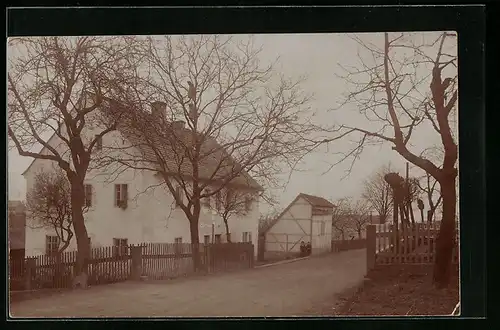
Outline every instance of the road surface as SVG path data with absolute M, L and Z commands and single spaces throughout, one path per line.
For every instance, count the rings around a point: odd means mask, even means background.
M 12 304 L 10 311 L 12 317 L 157 317 L 180 316 L 193 317 L 200 316 L 285 316 L 302 315 L 318 302 L 333 301 L 335 295 L 360 283 L 363 279 L 366 272 L 366 250 L 362 249 L 337 253 L 274 266 L 218 275 L 213 275 L 162 282 L 127 282 L 93 287 L 87 290 L 75 290 L 51 296 Z

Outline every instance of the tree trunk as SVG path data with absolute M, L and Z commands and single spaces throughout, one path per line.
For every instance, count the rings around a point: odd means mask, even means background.
M 201 267 L 201 263 L 199 247 L 199 235 L 198 220 L 197 218 L 195 219 L 190 219 L 190 233 L 191 237 L 192 253 L 193 267 L 195 272 L 199 271 Z
M 231 243 L 231 239 L 229 230 L 228 221 L 227 219 L 224 219 L 225 228 L 226 230 L 226 234 L 227 242 L 230 243 Z
M 76 180 L 71 182 L 71 189 L 72 221 L 77 243 L 77 253 L 76 276 L 84 272 L 88 275 L 88 265 L 90 254 L 90 248 L 88 238 L 88 234 L 86 228 L 82 209 L 84 204 L 84 187 L 83 182 L 75 182 Z
M 415 219 L 413 210 L 412 205 L 412 204 L 410 201 L 408 205 L 409 211 L 409 212 L 411 220 L 413 227 L 415 227 Z
M 456 199 L 455 177 L 444 177 L 440 182 L 443 206 L 443 213 L 439 234 L 436 241 L 436 256 L 433 277 L 433 281 L 438 288 L 442 288 L 447 286 L 449 282 L 453 249 L 455 241 Z
M 404 205 L 402 204 L 404 203 L 397 203 L 399 204 L 400 220 L 401 227 L 409 225 L 408 224 L 408 218 L 406 218 L 406 214 Z
M 393 251 L 397 251 L 398 250 L 399 242 L 399 225 L 398 214 L 399 210 L 398 199 L 395 190 L 393 190 L 393 224 L 395 236 L 394 234 L 391 238 L 393 241 L 391 242 Z

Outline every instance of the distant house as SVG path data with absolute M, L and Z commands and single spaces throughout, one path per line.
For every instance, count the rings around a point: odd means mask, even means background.
M 272 221 L 269 224 L 263 231 L 265 236 L 265 252 L 266 256 L 295 253 L 300 252 L 300 245 L 302 241 L 311 243 L 313 254 L 327 251 L 331 248 L 332 230 L 332 213 L 335 206 L 327 200 L 321 197 L 300 193 L 284 210 L 281 214 Z
M 119 171 L 118 175 L 107 173 L 106 168 L 89 170 L 85 179 L 85 203 L 88 209 L 85 215 L 85 220 L 91 246 L 123 246 L 145 242 L 158 243 L 191 243 L 189 223 L 173 195 L 162 183 L 163 179 L 158 172 L 129 169 Z M 231 218 L 229 225 L 232 242 L 252 242 L 256 247 L 258 230 L 259 202 L 258 192 L 263 188 L 247 173 L 243 171 L 223 189 L 237 189 L 245 193 L 245 213 Z M 130 148 L 126 154 L 138 155 L 148 167 L 157 166 L 155 155 L 138 134 L 134 134 L 126 125 L 119 125 L 118 129 L 105 135 L 96 147 L 96 151 L 113 149 L 120 150 L 124 147 Z M 199 241 L 207 243 L 213 241 L 224 241 L 226 233 L 222 219 L 212 211 L 217 205 L 217 199 L 212 197 L 203 200 L 199 223 Z M 26 228 L 26 255 L 49 254 L 56 250 L 60 242 L 53 228 Z M 228 159 L 223 150 L 215 139 L 209 138 L 201 148 L 221 149 L 220 154 L 215 154 L 200 165 L 200 177 L 205 180 L 215 181 L 206 189 L 214 191 L 218 186 L 211 173 L 220 165 L 217 158 Z M 53 170 L 54 162 L 42 159 L 35 159 L 23 174 L 26 181 L 28 193 L 32 188 L 37 174 L 41 171 Z M 185 143 L 190 143 L 191 131 L 187 129 L 182 121 L 170 122 L 165 128 L 186 139 Z M 47 142 L 61 154 L 69 158 L 67 147 L 55 133 Z M 167 111 L 166 104 L 162 102 L 152 102 L 151 111 L 143 116 L 162 116 Z M 86 125 L 82 134 L 86 143 L 102 132 L 102 128 Z M 188 183 L 192 175 L 186 160 L 182 165 L 180 173 Z M 179 198 L 186 199 L 183 187 L 174 183 Z M 76 250 L 76 239 L 73 238 L 67 251 Z M 169 141 L 156 142 L 164 148 L 172 147 Z M 45 147 L 39 153 L 48 153 Z M 103 107 L 100 111 L 105 112 L 110 110 Z M 65 135 L 64 129 L 60 134 Z
M 24 204 L 20 201 L 8 201 L 8 243 L 9 255 L 12 257 L 22 256 L 24 259 L 25 249 L 25 235 L 26 217 L 25 208 Z

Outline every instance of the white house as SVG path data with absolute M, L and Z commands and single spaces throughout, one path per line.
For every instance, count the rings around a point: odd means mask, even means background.
M 153 171 L 128 168 L 116 173 L 110 173 L 108 169 L 93 169 L 88 172 L 85 182 L 86 203 L 89 207 L 85 215 L 86 226 L 92 247 L 143 243 L 141 242 L 162 243 L 191 243 L 189 223 L 183 211 L 176 205 L 174 197 L 162 182 L 163 178 Z M 251 197 L 246 204 L 246 214 L 233 217 L 228 221 L 232 242 L 250 241 L 257 247 L 258 220 L 259 216 L 257 191 L 262 189 L 247 173 L 243 173 L 235 179 L 231 189 L 243 189 Z M 216 241 L 224 241 L 226 231 L 222 219 L 211 211 L 215 206 L 214 198 L 202 201 L 199 231 L 200 242 L 210 242 L 214 237 Z M 53 229 L 33 229 L 28 225 L 26 231 L 26 256 L 45 254 L 56 248 L 59 243 Z M 131 146 L 138 154 L 143 155 L 147 153 L 137 145 L 122 126 L 116 130 L 105 135 L 97 148 L 101 150 L 112 149 L 120 152 L 115 146 Z M 36 174 L 44 170 L 49 170 L 58 165 L 49 160 L 35 159 L 22 175 L 26 178 L 27 192 L 33 186 Z M 48 143 L 62 154 L 67 154 L 66 145 L 62 143 L 58 136 L 53 135 Z M 103 130 L 86 125 L 84 136 L 90 139 Z M 165 111 L 165 104 L 156 101 L 152 107 Z M 182 122 L 176 122 L 172 129 L 185 130 Z M 67 251 L 76 250 L 76 241 L 74 237 Z M 44 147 L 40 153 L 49 153 Z M 176 191 L 182 195 L 180 185 Z M 187 177 L 189 181 L 189 173 L 183 173 Z M 209 166 L 205 166 L 205 170 L 210 170 Z
M 277 254 L 284 254 L 300 252 L 300 245 L 302 241 L 305 243 L 311 242 L 312 254 L 329 251 L 331 247 L 332 231 L 332 213 L 334 205 L 324 198 L 300 193 L 284 210 L 279 216 L 272 221 L 265 231 L 265 251 L 266 255 Z

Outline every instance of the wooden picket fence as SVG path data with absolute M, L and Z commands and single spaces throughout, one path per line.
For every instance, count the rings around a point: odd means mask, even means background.
M 224 243 L 222 244 L 214 244 L 206 245 L 204 249 L 204 265 L 208 272 L 212 273 L 229 271 L 247 268 L 253 268 L 254 264 L 254 246 L 250 243 Z
M 140 244 L 142 251 L 142 275 L 148 278 L 157 280 L 166 279 L 189 275 L 195 272 L 193 261 L 193 244 L 158 243 Z M 200 266 L 203 271 L 212 273 L 253 267 L 253 245 L 250 243 L 222 243 L 220 244 L 200 244 L 198 248 Z
M 11 279 L 24 279 L 24 287 L 29 287 L 30 289 L 61 288 L 69 287 L 74 276 L 74 268 L 76 264 L 77 251 L 63 252 L 60 256 L 42 255 L 25 258 L 24 267 L 17 267 L 10 271 Z M 89 272 L 88 281 L 89 285 L 93 285 L 113 283 L 127 280 L 130 274 L 130 260 L 129 247 L 123 247 L 109 246 L 107 247 L 99 247 L 91 249 L 91 256 L 88 267 Z M 28 274 L 29 278 L 25 278 Z
M 91 255 L 88 265 L 88 285 L 95 285 L 119 282 L 131 279 L 133 268 L 138 269 L 140 276 L 155 280 L 175 278 L 181 276 L 187 276 L 195 272 L 192 255 L 193 251 L 193 245 L 188 243 L 145 243 L 141 244 L 119 247 L 113 246 L 92 248 Z M 11 283 L 17 283 L 16 288 L 10 287 L 15 290 L 21 286 L 26 290 L 49 288 L 71 288 L 76 262 L 77 251 L 63 252 L 59 257 L 44 255 L 26 258 L 24 262 L 12 261 L 9 265 L 9 272 Z M 202 270 L 206 272 L 214 272 L 253 267 L 254 246 L 250 243 L 224 243 L 206 245 L 200 244 L 198 248 Z M 132 252 L 134 249 L 139 251 L 134 256 Z
M 175 243 L 150 243 L 138 245 L 142 250 L 142 276 L 146 276 L 147 278 L 156 280 L 172 278 L 189 275 L 189 274 L 194 273 L 194 268 L 192 255 L 193 245 L 188 243 L 177 244 Z M 203 245 L 199 244 L 199 251 L 203 252 Z M 203 255 L 200 253 L 200 260 L 203 260 Z
M 417 223 L 408 227 L 402 225 L 397 231 L 392 224 L 378 225 L 371 225 L 367 226 L 367 261 L 369 269 L 377 265 L 400 264 L 429 264 L 434 262 L 436 249 L 436 241 L 439 230 L 439 224 L 434 223 L 430 224 L 426 223 Z M 459 225 L 457 222 L 456 227 L 456 236 L 452 262 L 459 263 Z

